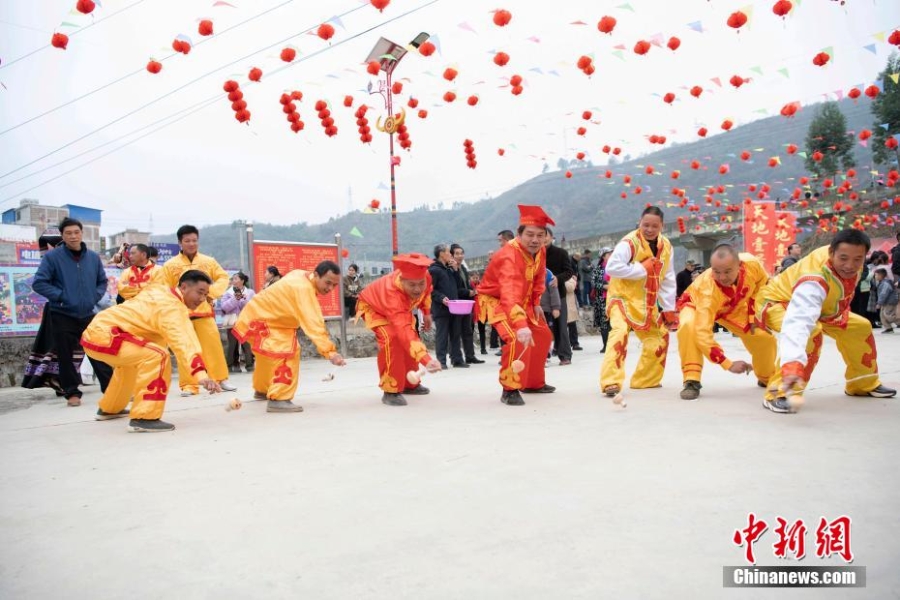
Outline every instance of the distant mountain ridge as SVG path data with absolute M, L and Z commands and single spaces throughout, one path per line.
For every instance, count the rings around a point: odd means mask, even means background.
M 483 255 L 497 247 L 496 233 L 517 224 L 517 204 L 541 204 L 557 223 L 556 236 L 573 239 L 629 229 L 647 202 L 662 203 L 667 220 L 689 215 L 687 209 L 664 206 L 679 199 L 671 194 L 671 187 L 687 188 L 690 199 L 707 211 L 702 195 L 708 186 L 733 185 L 726 196 L 732 204 L 740 202 L 746 192 L 743 185 L 767 183 L 771 186 L 770 198 L 786 200 L 797 185 L 797 179 L 807 174 L 802 156 L 786 154 L 785 145 L 794 143 L 803 151 L 808 128 L 818 105 L 809 105 L 790 119 L 779 116 L 764 118 L 726 132 L 689 143 L 671 145 L 646 156 L 610 166 L 571 166 L 572 178 L 566 178 L 563 171 L 553 170 L 532 178 L 495 198 L 459 205 L 451 210 L 426 210 L 422 208 L 398 214 L 400 252 L 419 251 L 428 254 L 437 242 L 457 242 L 464 246 L 469 257 Z M 276 225 L 254 222 L 255 239 L 332 243 L 339 232 L 353 259 L 390 260 L 390 213 L 367 214 L 355 211 L 321 224 Z M 224 266 L 239 266 L 238 229 L 223 225 L 202 227 L 201 249 L 217 258 Z M 844 99 L 839 104 L 851 133 L 874 127 L 869 101 Z M 861 186 L 867 183 L 873 165 L 871 150 L 855 141 L 854 150 Z M 767 163 L 771 156 L 780 156 L 781 165 L 772 169 Z M 740 160 L 742 150 L 753 153 L 750 162 Z M 729 174 L 719 175 L 719 165 L 729 164 Z M 692 159 L 702 162 L 701 170 L 690 169 Z M 174 241 L 174 236 L 154 237 L 154 241 Z M 622 183 L 625 174 L 632 177 L 630 188 Z M 646 175 L 646 165 L 652 165 L 657 174 Z M 354 227 L 363 234 L 361 238 L 350 234 Z M 681 172 L 677 180 L 670 177 L 673 170 Z M 614 174 L 610 180 L 604 176 L 608 168 Z M 626 200 L 619 197 L 623 191 L 629 192 Z M 632 193 L 641 185 L 642 194 Z M 407 200 L 400 194 L 401 207 Z

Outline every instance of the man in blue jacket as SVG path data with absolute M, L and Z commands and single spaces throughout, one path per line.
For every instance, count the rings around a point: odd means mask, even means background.
M 44 256 L 35 276 L 32 287 L 36 293 L 46 298 L 50 316 L 51 332 L 59 362 L 59 381 L 69 406 L 80 406 L 82 393 L 79 389 L 81 378 L 72 360 L 73 351 L 79 346 L 81 336 L 92 319 L 94 307 L 107 291 L 108 281 L 99 255 L 86 247 L 82 240 L 83 227 L 80 221 L 67 217 L 60 224 L 59 228 L 64 242 Z M 112 376 L 112 368 L 100 361 L 89 359 L 103 391 Z

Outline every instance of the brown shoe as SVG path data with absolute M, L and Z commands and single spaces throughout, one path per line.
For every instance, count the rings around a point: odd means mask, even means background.
M 618 385 L 613 384 L 613 385 L 606 386 L 603 390 L 603 393 L 608 397 L 613 397 L 617 395 L 621 391 Z
M 77 407 L 81 406 L 81 398 L 78 396 L 70 396 L 67 400 L 67 405 L 70 407 Z

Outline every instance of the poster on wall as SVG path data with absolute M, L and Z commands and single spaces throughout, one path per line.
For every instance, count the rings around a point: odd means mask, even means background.
M 785 258 L 788 248 L 795 240 L 796 214 L 776 210 L 775 202 L 751 202 L 744 205 L 744 251 L 753 254 L 762 262 L 766 270 L 770 275 L 774 273 L 775 265 Z
M 283 275 L 295 269 L 300 269 L 311 271 L 323 260 L 329 260 L 338 263 L 338 249 L 336 244 L 321 244 L 271 241 L 253 241 L 252 257 L 255 275 L 261 282 L 267 266 L 275 265 Z M 322 307 L 323 314 L 326 319 L 341 319 L 341 305 L 340 290 L 338 286 L 327 296 L 317 296 Z M 262 285 L 258 284 L 257 289 L 261 289 Z

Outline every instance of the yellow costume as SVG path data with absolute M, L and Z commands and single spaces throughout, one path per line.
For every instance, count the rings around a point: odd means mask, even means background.
M 745 348 L 751 353 L 753 369 L 759 381 L 766 384 L 774 372 L 777 347 L 776 339 L 762 327 L 756 327 L 756 298 L 768 281 L 768 276 L 761 262 L 750 254 L 740 253 L 741 264 L 736 282 L 732 287 L 724 287 L 713 279 L 711 270 L 707 269 L 696 279 L 682 296 L 684 303 L 679 314 L 678 343 L 684 381 L 700 382 L 703 365 L 703 357 L 727 370 L 732 366 L 731 362 L 713 336 L 713 324 L 717 323 L 740 338 Z
M 126 301 L 134 297 L 143 289 L 150 285 L 154 272 L 160 268 L 153 263 L 149 261 L 143 269 L 133 265 L 122 272 L 117 285 L 119 295 Z
M 232 334 L 240 343 L 249 342 L 256 360 L 256 367 L 253 373 L 253 387 L 257 394 L 266 396 L 269 400 L 284 401 L 293 400 L 299 381 L 300 350 L 297 334 L 298 327 L 308 336 L 322 356 L 329 359 L 338 352 L 328 335 L 313 278 L 315 273 L 295 269 L 257 294 L 242 310 L 232 330 Z
M 669 332 L 662 324 L 658 303 L 664 312 L 674 311 L 676 283 L 672 260 L 672 245 L 661 233 L 657 239 L 657 251 L 655 255 L 638 229 L 624 237 L 616 246 L 607 263 L 606 272 L 611 277 L 607 295 L 607 311 L 611 326 L 600 377 L 601 389 L 605 391 L 612 386 L 617 386 L 621 391 L 625 378 L 624 363 L 626 356 L 629 333 L 633 330 L 642 343 L 642 355 L 629 385 L 635 389 L 658 387 L 664 374 L 668 348 Z
M 174 256 L 162 265 L 154 268 L 151 283 L 171 288 L 176 288 L 182 275 L 189 270 L 200 270 L 214 280 L 209 289 L 209 302 L 202 305 L 191 313 L 191 321 L 202 348 L 203 356 L 208 367 L 210 377 L 218 382 L 228 378 L 228 369 L 220 336 L 215 321 L 212 300 L 219 298 L 227 289 L 230 278 L 214 258 L 198 253 L 190 260 L 182 253 Z M 198 392 L 197 379 L 190 371 L 189 366 L 178 362 L 179 386 L 185 391 Z
M 100 409 L 106 413 L 116 414 L 123 410 L 132 399 L 131 419 L 159 420 L 163 413 L 171 378 L 171 366 L 168 347 L 172 350 L 180 364 L 188 365 L 191 376 L 197 379 L 207 379 L 207 375 L 198 339 L 190 325 L 190 312 L 178 290 L 159 286 L 151 286 L 129 301 L 102 311 L 95 316 L 80 339 L 88 356 L 114 366 L 113 376 L 100 401 Z
M 834 339 L 846 365 L 846 393 L 850 395 L 865 395 L 881 385 L 878 377 L 877 356 L 871 323 L 865 318 L 850 312 L 849 308 L 858 278 L 843 279 L 833 270 L 829 258 L 829 249 L 826 245 L 812 252 L 790 268 L 773 278 L 760 294 L 757 320 L 771 331 L 779 332 L 778 351 L 781 370 L 777 369 L 769 382 L 766 399 L 771 401 L 784 396 L 786 391 L 782 389 L 782 375 L 793 374 L 802 376 L 805 384 L 795 386 L 795 391 L 802 391 L 820 357 L 823 333 Z

